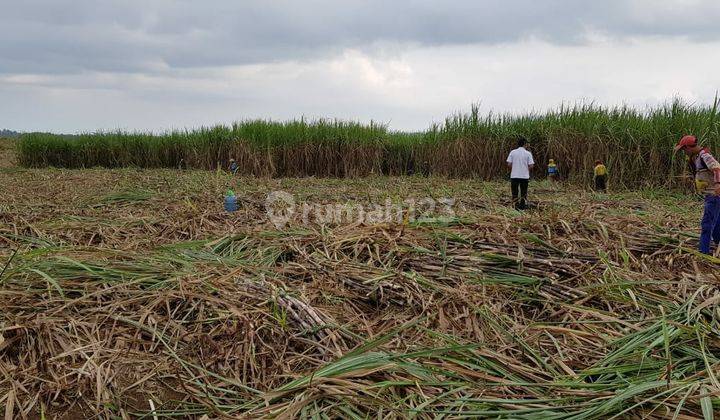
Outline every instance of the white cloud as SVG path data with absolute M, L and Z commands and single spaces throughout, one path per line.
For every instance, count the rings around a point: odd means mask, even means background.
M 149 74 L 101 72 L 61 75 L 12 74 L 0 77 L 0 127 L 30 130 L 74 131 L 121 128 L 159 130 L 231 122 L 238 119 L 262 117 L 285 119 L 303 116 L 385 121 L 397 129 L 424 129 L 433 121 L 441 121 L 453 111 L 467 110 L 471 103 L 480 102 L 484 111 L 517 113 L 554 107 L 561 103 L 588 100 L 610 105 L 626 103 L 638 106 L 663 102 L 678 94 L 691 101 L 710 102 L 720 87 L 720 58 L 720 42 L 694 43 L 684 38 L 638 38 L 631 42 L 603 39 L 592 43 L 562 46 L 537 40 L 498 45 L 428 46 L 404 44 L 388 45 L 370 52 L 354 49 L 344 50 L 337 56 L 309 61 L 293 61 L 235 66 L 167 70 Z
M 641 105 L 661 102 L 677 94 L 690 100 L 709 101 L 720 84 L 717 74 L 720 39 L 720 3 L 715 0 L 608 0 L 604 1 L 556 0 L 450 0 L 446 1 L 312 0 L 301 2 L 286 0 L 215 0 L 211 3 L 164 0 L 31 0 L 19 1 L 0 0 L 0 126 L 23 130 L 75 131 L 114 128 L 162 129 L 232 121 L 243 118 L 333 117 L 390 122 L 393 128 L 421 129 L 455 111 L 468 109 L 471 103 L 480 101 L 486 111 L 519 112 L 585 99 L 605 104 L 627 103 Z

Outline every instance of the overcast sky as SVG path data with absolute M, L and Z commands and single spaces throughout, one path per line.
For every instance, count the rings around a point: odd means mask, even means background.
M 0 0 L 0 128 L 30 131 L 74 132 L 107 129 L 161 130 L 230 122 L 250 118 L 328 117 L 388 123 L 392 129 L 420 130 L 454 112 L 469 110 L 471 103 L 480 103 L 482 111 L 517 112 L 546 109 L 576 101 L 643 106 L 661 103 L 677 96 L 696 103 L 710 103 L 720 85 L 720 0 L 536 0 L 394 1 L 149 0 Z

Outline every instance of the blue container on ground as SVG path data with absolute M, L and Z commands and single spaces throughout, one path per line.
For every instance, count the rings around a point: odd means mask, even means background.
M 232 190 L 228 191 L 224 199 L 224 207 L 225 211 L 230 212 L 234 212 L 238 210 L 238 205 L 237 198 L 234 193 Z

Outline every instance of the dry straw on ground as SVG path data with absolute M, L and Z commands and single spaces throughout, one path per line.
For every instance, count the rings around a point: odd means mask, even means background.
M 504 184 L 415 177 L 344 180 L 231 178 L 219 173 L 163 170 L 95 170 L 79 171 L 3 169 L 0 216 L 0 255 L 4 266 L 15 248 L 19 250 L 0 280 L 0 406 L 12 417 L 136 417 L 140 416 L 211 417 L 421 418 L 473 416 L 515 418 L 698 418 L 720 409 L 720 277 L 718 259 L 695 254 L 699 201 L 653 191 L 597 195 L 559 185 L 537 184 L 531 190 L 539 208 L 523 214 L 508 208 Z M 264 218 L 262 203 L 267 192 L 278 188 L 315 202 L 383 202 L 386 197 L 457 197 L 461 201 L 456 218 L 404 224 L 322 226 L 291 225 L 278 231 Z M 232 216 L 222 212 L 220 196 L 229 185 L 239 192 L 242 210 Z

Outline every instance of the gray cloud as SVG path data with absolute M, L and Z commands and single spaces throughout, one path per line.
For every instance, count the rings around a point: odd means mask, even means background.
M 116 128 L 161 130 L 253 118 L 323 117 L 383 121 L 398 129 L 419 129 L 475 102 L 482 102 L 484 111 L 517 112 L 547 109 L 565 101 L 588 100 L 610 105 L 624 103 L 640 106 L 660 103 L 676 95 L 698 103 L 711 101 L 720 85 L 720 76 L 712 70 L 720 67 L 720 3 L 715 0 L 521 0 L 451 1 L 407 0 L 401 1 L 355 0 L 340 1 L 218 0 L 203 2 L 184 0 L 0 0 L 0 126 L 23 130 L 75 131 Z
M 355 0 L 338 2 L 330 0 L 286 1 L 253 0 L 249 1 L 220 0 L 211 2 L 114 0 L 100 2 L 88 0 L 2 1 L 0 19 L 0 74 L 67 74 L 87 71 L 141 73 L 157 73 L 172 69 L 236 65 L 293 60 L 310 60 L 333 55 L 347 48 L 370 50 L 398 44 L 429 46 L 512 43 L 522 39 L 535 38 L 558 44 L 582 44 L 597 35 L 618 39 L 640 37 L 687 37 L 695 41 L 720 40 L 720 4 L 712 0 L 690 2 L 650 0 L 622 1 L 535 0 L 503 1 L 499 0 L 442 2 L 426 0 L 404 1 Z
M 72 132 L 101 129 L 137 129 L 160 130 L 230 122 L 247 118 L 289 119 L 302 116 L 388 122 L 393 129 L 422 129 L 456 111 L 467 110 L 470 104 L 480 102 L 482 111 L 521 113 L 539 111 L 580 100 L 606 105 L 627 104 L 640 107 L 661 103 L 677 96 L 693 103 L 710 103 L 720 85 L 720 75 L 707 69 L 720 68 L 719 42 L 693 43 L 683 39 L 643 39 L 636 42 L 601 42 L 590 45 L 557 45 L 540 41 L 498 45 L 418 46 L 407 48 L 397 56 L 379 56 L 351 49 L 329 59 L 226 67 L 174 69 L 161 74 L 125 73 L 91 73 L 56 75 L 0 75 L 0 126 L 21 130 Z M 693 62 L 692 67 L 669 64 L 669 57 L 680 63 Z

